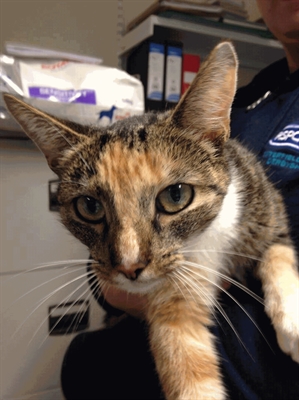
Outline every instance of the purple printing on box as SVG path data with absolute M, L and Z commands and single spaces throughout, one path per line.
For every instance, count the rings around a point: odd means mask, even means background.
M 29 87 L 29 96 L 32 98 L 38 98 L 51 101 L 65 103 L 80 103 L 96 105 L 96 94 L 94 90 L 88 89 L 83 89 L 77 90 L 71 89 L 65 90 L 57 89 L 49 87 Z

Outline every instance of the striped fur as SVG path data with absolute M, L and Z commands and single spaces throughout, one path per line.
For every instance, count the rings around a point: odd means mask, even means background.
M 209 328 L 212 322 L 212 310 L 217 304 L 217 296 L 223 275 L 241 277 L 248 268 L 261 279 L 264 288 L 266 310 L 273 322 L 281 348 L 299 362 L 298 340 L 299 336 L 299 283 L 295 253 L 289 234 L 287 219 L 281 196 L 268 181 L 262 167 L 253 155 L 234 140 L 229 139 L 230 110 L 236 87 L 237 61 L 232 44 L 225 42 L 215 48 L 175 110 L 164 114 L 151 113 L 122 121 L 103 129 L 84 127 L 65 121 L 57 120 L 9 95 L 4 97 L 8 108 L 27 133 L 44 153 L 50 166 L 60 177 L 59 197 L 61 218 L 66 227 L 88 247 L 95 262 L 93 267 L 102 285 L 121 288 L 128 292 L 142 294 L 148 297 L 147 318 L 150 330 L 150 342 L 165 395 L 169 399 L 225 399 L 225 392 L 219 370 L 219 363 Z M 174 213 L 161 209 L 161 192 L 178 184 L 188 185 L 186 206 Z M 89 221 L 83 218 L 78 208 L 77 199 L 95 199 L 99 212 L 99 220 Z M 92 206 L 86 213 L 94 212 Z

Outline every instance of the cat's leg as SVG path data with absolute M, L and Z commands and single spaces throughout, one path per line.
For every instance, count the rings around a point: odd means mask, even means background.
M 210 318 L 206 315 L 200 315 L 202 311 L 195 307 L 193 313 L 189 304 L 170 304 L 164 315 L 159 313 L 154 316 L 150 325 L 150 341 L 162 387 L 166 396 L 167 400 L 222 400 L 226 398 L 223 384 L 221 378 L 218 364 L 217 355 L 214 349 L 213 337 L 208 328 L 204 324 Z M 203 323 L 198 321 L 199 317 Z
M 263 262 L 259 266 L 259 275 L 262 281 L 265 300 L 265 310 L 271 319 L 277 335 L 278 344 L 285 353 L 291 356 L 293 360 L 299 363 L 299 275 L 297 269 L 297 265 L 296 254 L 293 248 L 285 245 L 275 244 L 268 249 L 263 258 Z

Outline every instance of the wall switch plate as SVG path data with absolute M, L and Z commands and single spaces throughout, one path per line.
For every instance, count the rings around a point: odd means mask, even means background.
M 49 307 L 49 335 L 63 335 L 81 331 L 87 329 L 89 326 L 89 302 L 84 300 L 78 300 L 80 301 L 69 302 L 59 305 L 54 305 Z

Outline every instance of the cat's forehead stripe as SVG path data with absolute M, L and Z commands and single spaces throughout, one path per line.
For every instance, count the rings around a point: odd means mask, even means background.
M 155 185 L 160 182 L 161 182 L 164 176 L 159 159 L 159 154 L 155 153 L 152 151 L 138 151 L 135 149 L 130 149 L 120 141 L 118 141 L 111 146 L 107 147 L 99 161 L 97 167 L 101 184 L 108 185 L 113 192 L 128 192 L 144 185 Z

